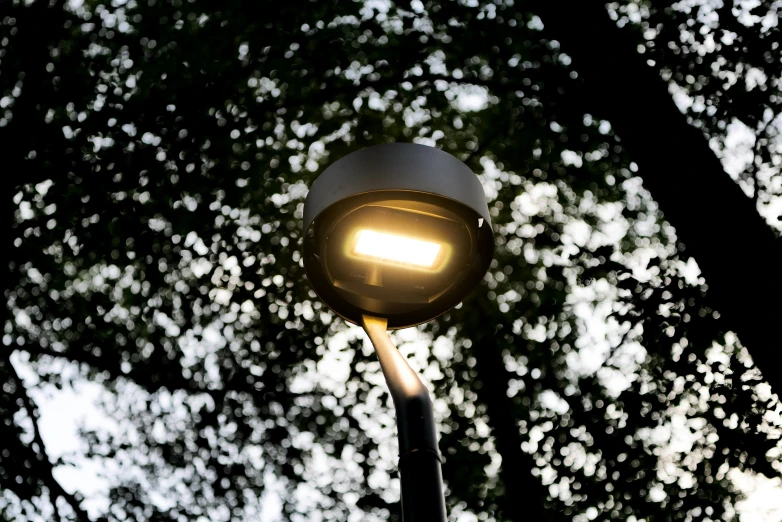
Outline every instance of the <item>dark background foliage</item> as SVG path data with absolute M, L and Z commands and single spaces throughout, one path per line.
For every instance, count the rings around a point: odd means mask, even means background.
M 1 1 L 0 9 L 0 134 L 4 212 L 2 263 L 6 300 L 0 394 L 0 512 L 6 520 L 246 520 L 257 518 L 271 495 L 279 496 L 283 520 L 398 520 L 393 414 L 374 357 L 359 331 L 330 314 L 310 290 L 300 262 L 301 211 L 307 188 L 324 167 L 353 150 L 376 143 L 416 141 L 441 148 L 462 159 L 478 174 L 487 192 L 497 240 L 495 259 L 483 283 L 456 310 L 396 338 L 431 385 L 441 433 L 448 506 L 454 520 L 718 520 L 734 518 L 738 491 L 729 478 L 730 469 L 777 476 L 778 404 L 764 378 L 779 392 L 773 363 L 782 284 L 776 215 L 780 206 L 780 57 L 776 4 L 623 3 L 469 2 L 207 2 L 202 0 Z M 82 452 L 56 458 L 47 454 L 34 399 L 85 382 L 99 384 L 106 426 L 82 429 Z M 90 460 L 105 469 L 109 502 L 89 511 L 78 484 L 60 484 L 56 470 Z M 731 141 L 738 127 L 751 143 L 751 158 L 737 167 Z

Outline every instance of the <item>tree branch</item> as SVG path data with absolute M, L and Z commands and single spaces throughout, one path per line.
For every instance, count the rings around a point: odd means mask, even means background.
M 10 358 L 11 350 L 4 350 L 3 355 L 7 366 L 18 386 L 16 390 L 23 403 L 24 407 L 33 427 L 33 440 L 37 448 L 30 448 L 34 451 L 42 472 L 40 477 L 44 484 L 49 489 L 50 497 L 55 496 L 51 501 L 57 513 L 56 498 L 61 496 L 68 503 L 78 519 L 84 522 L 90 522 L 90 518 L 80 505 L 80 501 L 76 496 L 65 491 L 53 475 L 53 466 L 49 458 L 39 429 L 37 407 L 27 392 L 25 385 L 15 368 Z
M 667 84 L 636 50 L 637 43 L 627 30 L 619 29 L 609 17 L 602 3 L 572 2 L 564 10 L 559 3 L 540 1 L 529 3 L 529 9 L 542 17 L 549 38 L 558 40 L 583 79 L 581 97 L 590 101 L 596 115 L 609 121 L 639 167 L 644 183 L 702 270 L 709 287 L 706 302 L 725 317 L 722 329 L 736 332 L 744 345 L 748 347 L 755 363 L 776 393 L 782 394 L 782 381 L 775 355 L 781 344 L 776 328 L 782 313 L 782 269 L 782 244 L 759 214 L 753 202 L 725 172 L 701 131 L 688 124 L 669 94 Z

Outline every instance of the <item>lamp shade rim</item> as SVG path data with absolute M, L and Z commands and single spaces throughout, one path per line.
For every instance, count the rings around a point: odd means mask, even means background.
M 430 146 L 408 143 L 391 143 L 371 146 L 344 156 L 327 168 L 313 183 L 305 201 L 303 220 L 305 234 L 314 220 L 322 211 L 341 200 L 367 192 L 384 191 L 413 191 L 441 196 L 458 202 L 472 209 L 489 223 L 491 221 L 488 206 L 482 185 L 470 168 L 452 155 Z

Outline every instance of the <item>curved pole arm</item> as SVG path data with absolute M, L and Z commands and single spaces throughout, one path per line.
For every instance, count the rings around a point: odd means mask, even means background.
M 430 427 L 425 419 L 433 418 L 433 411 L 429 393 L 416 372 L 412 369 L 391 340 L 386 330 L 388 320 L 369 316 L 362 316 L 362 325 L 374 346 L 396 410 L 400 447 L 400 459 L 412 451 L 433 451 L 440 458 L 433 420 Z
M 362 319 L 362 325 L 374 346 L 396 410 L 400 457 L 400 467 L 403 513 L 403 522 L 446 522 L 445 506 L 442 488 L 441 457 L 439 452 L 432 403 L 427 389 L 391 340 L 387 333 L 387 320 L 364 315 Z

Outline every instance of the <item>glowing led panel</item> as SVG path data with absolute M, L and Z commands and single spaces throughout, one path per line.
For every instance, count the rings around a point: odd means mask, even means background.
M 390 261 L 427 268 L 432 268 L 441 250 L 441 244 L 369 230 L 360 230 L 356 235 L 356 242 L 353 250 L 354 254 L 365 256 L 384 261 Z

